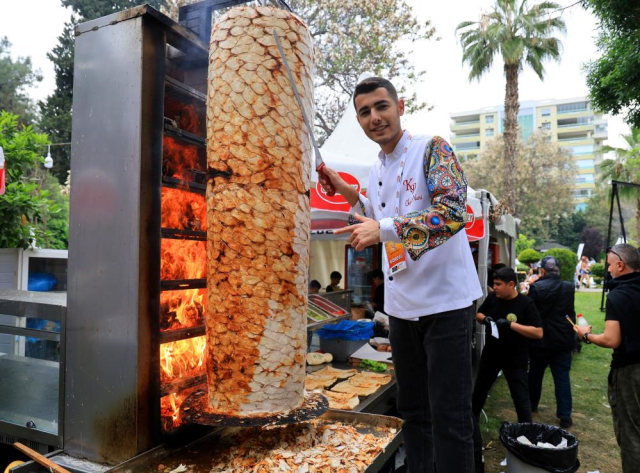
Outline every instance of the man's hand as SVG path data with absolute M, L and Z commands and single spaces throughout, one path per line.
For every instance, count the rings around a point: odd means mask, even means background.
M 574 330 L 579 336 L 581 338 L 583 337 L 585 333 L 591 333 L 592 331 L 592 326 L 590 325 L 583 327 L 578 325 L 574 325 Z
M 500 318 L 495 321 L 495 322 L 497 326 L 500 331 L 507 330 L 511 329 L 511 322 L 508 320 L 504 318 Z
M 319 182 L 325 191 L 325 193 L 328 189 L 328 185 L 331 184 L 335 189 L 337 193 L 342 195 L 352 207 L 358 202 L 358 191 L 340 177 L 339 173 L 333 169 L 326 166 L 322 170 L 328 181 L 320 174 L 318 174 Z
M 359 251 L 360 251 L 369 246 L 380 242 L 380 226 L 378 221 L 356 214 L 355 217 L 361 223 L 334 230 L 334 234 L 341 234 L 350 233 L 349 241 L 350 241 L 352 247 Z
M 495 321 L 491 318 L 492 317 L 486 316 L 483 321 L 483 323 L 485 326 L 485 331 L 486 335 L 491 335 L 492 333 L 492 328 L 491 323 Z

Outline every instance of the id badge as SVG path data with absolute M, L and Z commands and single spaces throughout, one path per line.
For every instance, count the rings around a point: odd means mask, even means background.
M 406 255 L 404 247 L 400 243 L 390 242 L 385 242 L 385 247 L 388 263 L 389 270 L 389 274 L 392 275 L 396 274 L 402 271 L 407 268 Z

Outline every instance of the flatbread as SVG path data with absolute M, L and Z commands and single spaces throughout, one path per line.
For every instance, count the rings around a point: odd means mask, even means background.
M 315 375 L 331 375 L 335 376 L 339 379 L 346 379 L 357 374 L 357 369 L 352 369 L 346 370 L 338 369 L 328 366 L 324 368 L 313 373 Z
M 329 376 L 325 375 L 325 376 L 319 375 L 321 376 L 310 374 L 305 376 L 305 389 L 308 391 L 312 391 L 317 389 L 329 387 L 337 381 L 337 377 Z
M 333 409 L 351 410 L 356 407 L 359 403 L 359 396 L 355 393 L 338 393 L 330 391 L 324 390 L 323 393 L 329 402 L 329 407 Z
M 381 386 L 381 385 L 385 385 L 391 382 L 392 376 L 388 374 L 382 374 L 365 372 L 361 372 L 348 380 L 353 381 L 371 383 L 376 383 Z
M 364 397 L 368 396 L 374 393 L 379 389 L 379 385 L 371 385 L 364 387 L 352 385 L 349 381 L 344 381 L 331 388 L 331 391 L 342 393 L 356 394 Z

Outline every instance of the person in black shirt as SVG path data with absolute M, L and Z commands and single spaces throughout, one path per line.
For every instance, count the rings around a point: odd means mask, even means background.
M 331 284 L 326 287 L 326 292 L 340 291 L 342 290 L 339 286 L 342 276 L 338 271 L 333 271 L 330 275 Z
M 542 340 L 532 342 L 530 349 L 530 364 L 528 377 L 530 398 L 533 413 L 537 410 L 541 396 L 544 373 L 549 365 L 554 381 L 557 408 L 556 415 L 562 428 L 571 428 L 572 398 L 570 376 L 572 350 L 575 346 L 575 334 L 570 323 L 566 319 L 567 315 L 575 324 L 576 318 L 574 307 L 575 293 L 575 284 L 560 280 L 560 262 L 552 256 L 548 256 L 542 259 L 540 271 L 543 276 L 531 286 L 528 293 L 528 297 L 533 300 L 543 321 L 544 336 Z
M 623 473 L 637 472 L 640 464 L 640 383 L 640 315 L 638 311 L 640 304 L 640 256 L 637 249 L 627 244 L 618 244 L 608 250 L 607 259 L 609 271 L 613 278 L 609 284 L 610 291 L 606 303 L 605 329 L 603 334 L 592 334 L 592 326 L 582 327 L 575 325 L 574 329 L 586 344 L 592 343 L 601 347 L 614 349 L 612 357 L 611 369 L 608 379 L 608 397 L 611 408 L 616 439 L 621 450 L 622 469 Z
M 505 375 L 514 404 L 519 422 L 532 422 L 531 407 L 528 387 L 527 374 L 529 339 L 541 339 L 543 335 L 542 322 L 534 304 L 529 298 L 516 291 L 517 279 L 515 271 L 510 268 L 501 268 L 494 273 L 494 292 L 490 294 L 480 307 L 476 316 L 477 321 L 485 325 L 487 333 L 485 345 L 481 358 L 479 370 L 472 398 L 472 408 L 474 416 L 474 443 L 476 466 L 476 473 L 484 471 L 482 460 L 482 441 L 479 426 L 479 417 L 492 386 L 496 380 L 500 371 Z M 498 338 L 490 334 L 492 329 L 492 321 L 498 331 Z
M 384 310 L 384 275 L 383 271 L 379 269 L 376 269 L 371 272 L 371 278 L 375 288 L 374 297 L 373 301 L 371 303 L 372 307 L 378 312 L 386 313 Z

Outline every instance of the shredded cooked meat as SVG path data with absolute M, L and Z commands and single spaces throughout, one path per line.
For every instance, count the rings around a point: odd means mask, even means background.
M 337 422 L 329 424 L 317 420 L 311 422 L 271 428 L 266 432 L 262 429 L 244 429 L 228 442 L 233 445 L 221 455 L 216 455 L 211 473 L 356 473 L 363 472 L 385 448 L 391 441 L 396 433 L 394 428 L 384 429 L 377 428 L 376 435 L 370 433 L 362 434 L 352 425 Z

